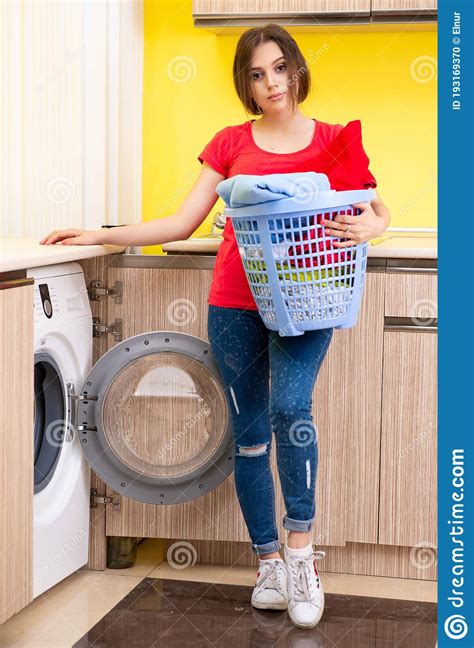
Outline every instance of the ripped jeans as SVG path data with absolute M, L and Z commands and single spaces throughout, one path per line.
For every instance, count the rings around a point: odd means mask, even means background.
M 288 530 L 306 532 L 311 530 L 315 513 L 315 492 L 318 458 L 317 431 L 312 418 L 312 394 L 317 376 L 333 335 L 334 328 L 307 331 L 301 336 L 281 337 L 278 332 L 267 329 L 257 311 L 208 305 L 208 336 L 211 348 L 221 373 L 234 428 L 235 454 L 234 474 L 237 496 L 252 543 L 252 549 L 257 555 L 270 553 L 280 548 L 276 523 L 274 486 L 270 463 L 270 452 L 273 432 L 275 436 L 277 465 L 286 511 L 282 526 Z

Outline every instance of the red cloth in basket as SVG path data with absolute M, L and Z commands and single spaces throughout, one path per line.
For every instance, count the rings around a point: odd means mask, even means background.
M 369 170 L 369 159 L 364 150 L 362 143 L 360 120 L 353 120 L 346 125 L 325 149 L 316 157 L 314 169 L 319 173 L 325 173 L 328 177 L 331 188 L 339 191 L 374 188 L 378 185 Z M 322 231 L 319 227 L 316 231 L 310 229 L 309 238 L 314 243 L 304 243 L 290 247 L 288 251 L 291 265 L 299 268 L 316 266 L 346 260 L 346 252 L 333 247 L 331 239 L 321 240 L 316 240 L 317 233 Z M 322 252 L 326 250 L 332 251 L 318 257 L 302 259 L 291 259 L 295 254 Z M 316 222 L 318 225 L 323 217 L 327 220 L 333 219 L 337 212 L 328 212 L 324 214 L 317 214 Z M 309 218 L 310 225 L 314 225 L 314 215 Z M 301 240 L 308 240 L 308 236 L 304 234 Z M 348 255 L 352 252 L 349 248 Z M 295 240 L 299 240 L 297 234 Z

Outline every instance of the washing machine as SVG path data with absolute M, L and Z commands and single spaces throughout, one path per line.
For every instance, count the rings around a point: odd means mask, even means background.
M 87 563 L 88 555 L 90 493 L 90 468 L 84 457 L 73 421 L 76 404 L 73 397 L 81 387 L 92 365 L 92 315 L 81 266 L 75 262 L 35 268 L 27 271 L 28 276 L 34 278 L 34 386 L 35 390 L 34 413 L 34 496 L 33 553 L 33 598 L 39 595 Z
M 233 471 L 234 462 L 232 419 L 220 372 L 207 341 L 192 335 L 174 331 L 150 331 L 119 341 L 92 366 L 93 331 L 100 333 L 91 316 L 90 301 L 81 266 L 77 262 L 33 269 L 28 274 L 35 279 L 35 427 L 34 566 L 34 597 L 87 563 L 90 495 L 90 468 L 118 494 L 149 504 L 174 505 L 201 497 L 222 483 Z M 160 308 L 158 302 L 146 306 Z

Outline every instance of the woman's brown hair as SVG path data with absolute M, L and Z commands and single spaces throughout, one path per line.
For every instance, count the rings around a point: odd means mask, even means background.
M 254 49 L 259 45 L 273 40 L 280 48 L 285 58 L 288 76 L 288 88 L 293 108 L 306 99 L 311 85 L 310 73 L 305 60 L 296 42 L 288 32 L 278 24 L 271 23 L 264 26 L 250 29 L 243 33 L 238 42 L 233 64 L 233 74 L 234 84 L 238 95 L 246 110 L 252 114 L 260 114 L 261 110 L 253 98 L 251 90 L 251 62 Z

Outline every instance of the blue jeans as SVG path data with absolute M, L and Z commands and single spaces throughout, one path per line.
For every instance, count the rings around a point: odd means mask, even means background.
M 258 555 L 277 551 L 280 547 L 276 523 L 274 486 L 270 465 L 270 452 L 273 432 L 275 436 L 277 465 L 286 511 L 282 522 L 285 529 L 303 532 L 311 531 L 315 511 L 315 492 L 318 458 L 317 432 L 312 417 L 312 394 L 317 376 L 333 335 L 334 328 L 306 331 L 302 336 L 280 337 L 278 332 L 267 329 L 257 311 L 208 305 L 208 336 L 212 352 L 219 367 L 234 428 L 235 462 L 234 474 L 237 496 L 252 542 L 252 550 Z

